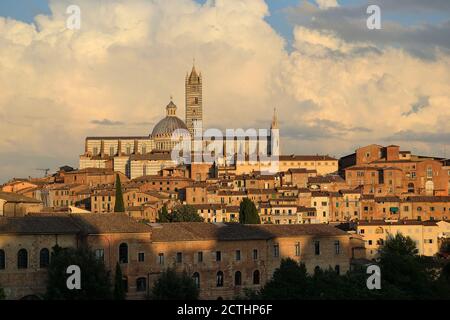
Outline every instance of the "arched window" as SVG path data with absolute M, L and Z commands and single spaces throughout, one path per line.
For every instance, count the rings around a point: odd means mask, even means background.
M 382 227 L 378 227 L 375 231 L 376 234 L 383 234 L 384 233 L 384 229 Z
M 219 287 L 223 287 L 224 283 L 224 275 L 222 271 L 218 271 L 220 272 L 217 272 L 216 279 L 216 286 Z
M 28 254 L 26 249 L 20 249 L 18 252 L 18 257 L 17 261 L 18 269 L 27 269 L 28 267 Z
M 0 270 L 1 270 L 5 269 L 6 265 L 6 261 L 5 252 L 4 250 L 0 249 Z
M 260 283 L 260 274 L 259 270 L 255 270 L 253 273 L 253 284 L 255 285 L 259 285 Z
M 192 276 L 197 288 L 200 288 L 200 274 L 197 272 L 196 272 L 192 275 L 194 276 Z
M 136 288 L 137 292 L 143 292 L 147 291 L 147 279 L 143 277 L 136 279 Z
M 119 247 L 119 262 L 122 263 L 128 263 L 128 245 L 125 243 L 121 243 Z
M 46 248 L 42 248 L 40 252 L 40 268 L 46 268 L 49 266 L 50 262 L 50 253 L 48 249 Z
M 242 282 L 242 275 L 240 271 L 236 271 L 238 272 L 235 272 L 235 286 L 241 286 Z
M 409 183 L 408 186 L 408 193 L 414 193 L 415 191 L 415 187 L 413 183 Z

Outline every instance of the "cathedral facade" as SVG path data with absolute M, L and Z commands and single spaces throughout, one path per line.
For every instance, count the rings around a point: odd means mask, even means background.
M 194 65 L 190 74 L 186 74 L 185 89 L 185 121 L 181 120 L 177 115 L 177 107 L 172 100 L 166 107 L 166 117 L 157 123 L 149 136 L 87 137 L 85 141 L 85 149 L 84 154 L 80 156 L 79 163 L 80 169 L 91 168 L 110 168 L 118 172 L 122 172 L 132 179 L 138 177 L 148 175 L 155 175 L 162 169 L 176 165 L 176 164 L 171 158 L 171 151 L 178 142 L 173 139 L 173 133 L 177 130 L 186 130 L 193 136 L 195 123 L 203 120 L 202 77 L 201 73 L 198 73 Z
M 186 164 L 185 160 L 172 159 L 172 152 L 181 141 L 191 141 L 189 145 L 194 146 L 193 140 L 199 133 L 203 133 L 203 81 L 202 76 L 193 65 L 191 72 L 186 75 L 185 84 L 185 121 L 181 120 L 177 115 L 177 107 L 172 100 L 166 107 L 166 117 L 159 121 L 148 136 L 87 137 L 85 141 L 85 152 L 80 156 L 79 165 L 80 169 L 91 168 L 109 168 L 127 175 L 130 179 L 150 175 L 157 175 L 162 169 L 177 166 L 181 162 Z M 265 154 L 272 156 L 279 154 L 279 130 L 275 112 L 268 137 L 249 137 L 245 134 L 237 137 L 224 137 L 222 150 L 216 158 L 215 162 L 218 167 L 228 170 L 230 166 L 247 168 L 252 171 L 264 171 L 273 163 L 272 159 L 261 159 L 258 155 Z M 212 139 L 205 139 L 202 135 L 200 145 L 203 150 L 212 143 Z M 257 154 L 257 164 L 248 159 L 250 154 Z M 231 160 L 224 156 L 227 151 L 233 154 Z M 192 147 L 192 154 L 199 153 Z M 275 131 L 278 139 L 272 139 Z M 188 158 L 191 158 L 191 150 L 188 150 Z M 244 155 L 239 161 L 237 155 Z M 201 161 L 206 161 L 203 157 Z

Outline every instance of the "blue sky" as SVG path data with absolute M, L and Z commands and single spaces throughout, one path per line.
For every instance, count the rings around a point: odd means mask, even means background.
M 48 4 L 48 0 L 2 0 L 0 3 L 0 16 L 14 18 L 14 19 L 30 23 L 37 14 L 51 14 Z M 289 41 L 292 39 L 292 33 L 293 25 L 288 21 L 285 8 L 298 6 L 303 0 L 265 0 L 269 6 L 271 14 L 267 19 L 274 29 Z M 426 23 L 434 24 L 443 22 L 448 20 L 448 12 L 442 12 L 430 10 L 429 12 L 420 11 L 412 12 L 406 6 L 405 10 L 398 12 L 386 12 L 383 17 L 384 19 L 394 21 L 403 25 L 412 25 Z M 357 7 L 367 4 L 367 0 L 338 0 L 339 5 L 343 7 Z M 203 3 L 207 0 L 195 0 L 200 3 Z M 308 0 L 308 2 L 314 3 L 314 0 Z M 378 1 L 371 1 L 375 3 Z

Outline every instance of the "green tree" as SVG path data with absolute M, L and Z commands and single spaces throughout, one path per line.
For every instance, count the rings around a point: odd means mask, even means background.
M 119 174 L 116 175 L 115 195 L 115 203 L 114 212 L 120 213 L 124 213 L 125 211 L 124 201 L 123 198 L 122 187 Z
M 126 294 L 125 295 L 125 290 L 123 282 L 123 276 L 121 268 L 119 263 L 117 263 L 115 272 L 114 289 L 113 296 L 114 300 L 125 300 Z
M 170 268 L 163 272 L 155 283 L 152 289 L 152 293 L 151 297 L 155 300 L 197 300 L 199 296 L 199 290 L 196 284 L 192 278 L 187 275 L 187 273 L 177 274 L 174 269 Z
M 259 214 L 254 203 L 250 199 L 246 198 L 245 198 L 241 201 L 240 205 L 239 218 L 239 222 L 242 224 L 259 224 L 261 223 Z
M 305 265 L 300 263 L 300 265 L 295 261 L 289 258 L 282 260 L 279 268 L 275 270 L 273 277 L 263 288 L 260 293 L 262 299 L 269 300 L 287 300 L 307 298 L 309 295 L 309 281 Z
M 6 296 L 2 287 L 0 287 L 0 300 L 4 300 L 6 297 Z
M 93 252 L 87 248 L 63 248 L 55 246 L 52 253 L 51 262 L 48 269 L 47 290 L 45 298 L 51 300 L 101 300 L 112 298 L 110 279 L 103 262 L 97 258 Z M 68 290 L 66 282 L 69 275 L 66 273 L 67 268 L 72 265 L 79 266 L 81 271 L 81 290 Z
M 204 219 L 199 215 L 194 207 L 187 205 L 180 205 L 175 208 L 171 213 L 168 213 L 167 209 L 165 206 L 160 210 L 158 222 L 162 223 L 183 222 L 204 222 Z
M 170 219 L 166 204 L 165 204 L 159 212 L 158 219 L 159 224 L 160 223 L 165 223 L 170 222 Z

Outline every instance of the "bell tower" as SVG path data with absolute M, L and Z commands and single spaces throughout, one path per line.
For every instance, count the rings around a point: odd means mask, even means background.
M 192 138 L 194 135 L 195 121 L 203 121 L 203 112 L 202 89 L 202 77 L 201 73 L 197 73 L 194 63 L 191 73 L 186 75 L 185 87 L 186 109 L 185 115 L 186 117 L 185 122 L 188 129 Z

